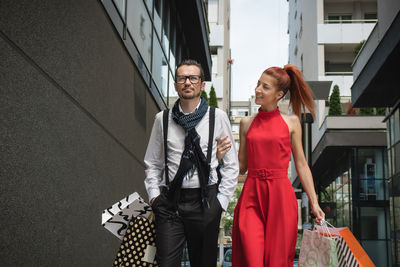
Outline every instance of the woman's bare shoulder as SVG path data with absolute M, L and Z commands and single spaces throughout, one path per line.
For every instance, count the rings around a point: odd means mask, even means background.
M 240 127 L 246 131 L 247 131 L 247 130 L 251 124 L 255 116 L 245 116 L 247 117 L 243 117 L 240 122 Z
M 281 115 L 282 117 L 285 121 L 289 128 L 290 129 L 294 130 L 296 127 L 300 126 L 300 121 L 297 115 L 293 114 L 289 114 L 282 112 L 281 111 Z

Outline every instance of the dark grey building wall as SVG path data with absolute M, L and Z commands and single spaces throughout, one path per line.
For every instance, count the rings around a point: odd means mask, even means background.
M 159 110 L 132 62 L 99 1 L 67 1 L 53 0 L 31 1 L 9 1 L 0 2 L 0 174 L 0 200 L 2 212 L 0 218 L 0 266 L 111 266 L 120 241 L 101 226 L 101 214 L 102 210 L 134 191 L 139 191 L 145 198 L 143 159 L 154 116 Z

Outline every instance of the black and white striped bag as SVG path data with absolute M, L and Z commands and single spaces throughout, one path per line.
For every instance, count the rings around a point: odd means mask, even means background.
M 122 240 L 126 232 L 129 223 L 133 216 L 140 216 L 146 218 L 148 218 L 151 213 L 151 208 L 140 196 L 136 191 L 134 193 L 122 199 L 110 207 L 104 210 L 102 214 L 102 225 L 113 234 Z
M 359 265 L 356 259 L 350 249 L 347 245 L 345 240 L 341 236 L 337 236 L 337 244 L 338 264 L 339 267 L 359 267 Z

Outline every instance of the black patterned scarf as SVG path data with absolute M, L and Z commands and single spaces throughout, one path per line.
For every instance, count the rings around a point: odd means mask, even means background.
M 208 110 L 208 105 L 204 98 L 201 98 L 201 103 L 195 112 L 184 115 L 179 109 L 180 99 L 176 101 L 172 110 L 172 117 L 174 121 L 185 129 L 185 145 L 178 170 L 172 182 L 171 181 L 168 195 L 170 199 L 174 201 L 176 205 L 180 196 L 180 190 L 182 185 L 183 179 L 189 172 L 193 173 L 195 169 L 197 169 L 201 188 L 201 194 L 203 206 L 209 207 L 207 199 L 207 188 L 209 177 L 209 169 L 206 157 L 202 151 L 200 145 L 200 137 L 195 128 L 207 112 Z

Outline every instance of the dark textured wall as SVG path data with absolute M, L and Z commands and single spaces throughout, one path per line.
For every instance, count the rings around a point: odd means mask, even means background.
M 146 198 L 143 182 L 144 174 L 143 159 L 154 116 L 158 109 L 108 18 L 99 1 L 69 1 L 53 0 L 31 1 L 0 1 L 0 162 L 0 201 L 1 205 L 0 228 L 0 266 L 111 266 L 120 241 L 101 226 L 101 211 L 133 191 L 138 191 Z

